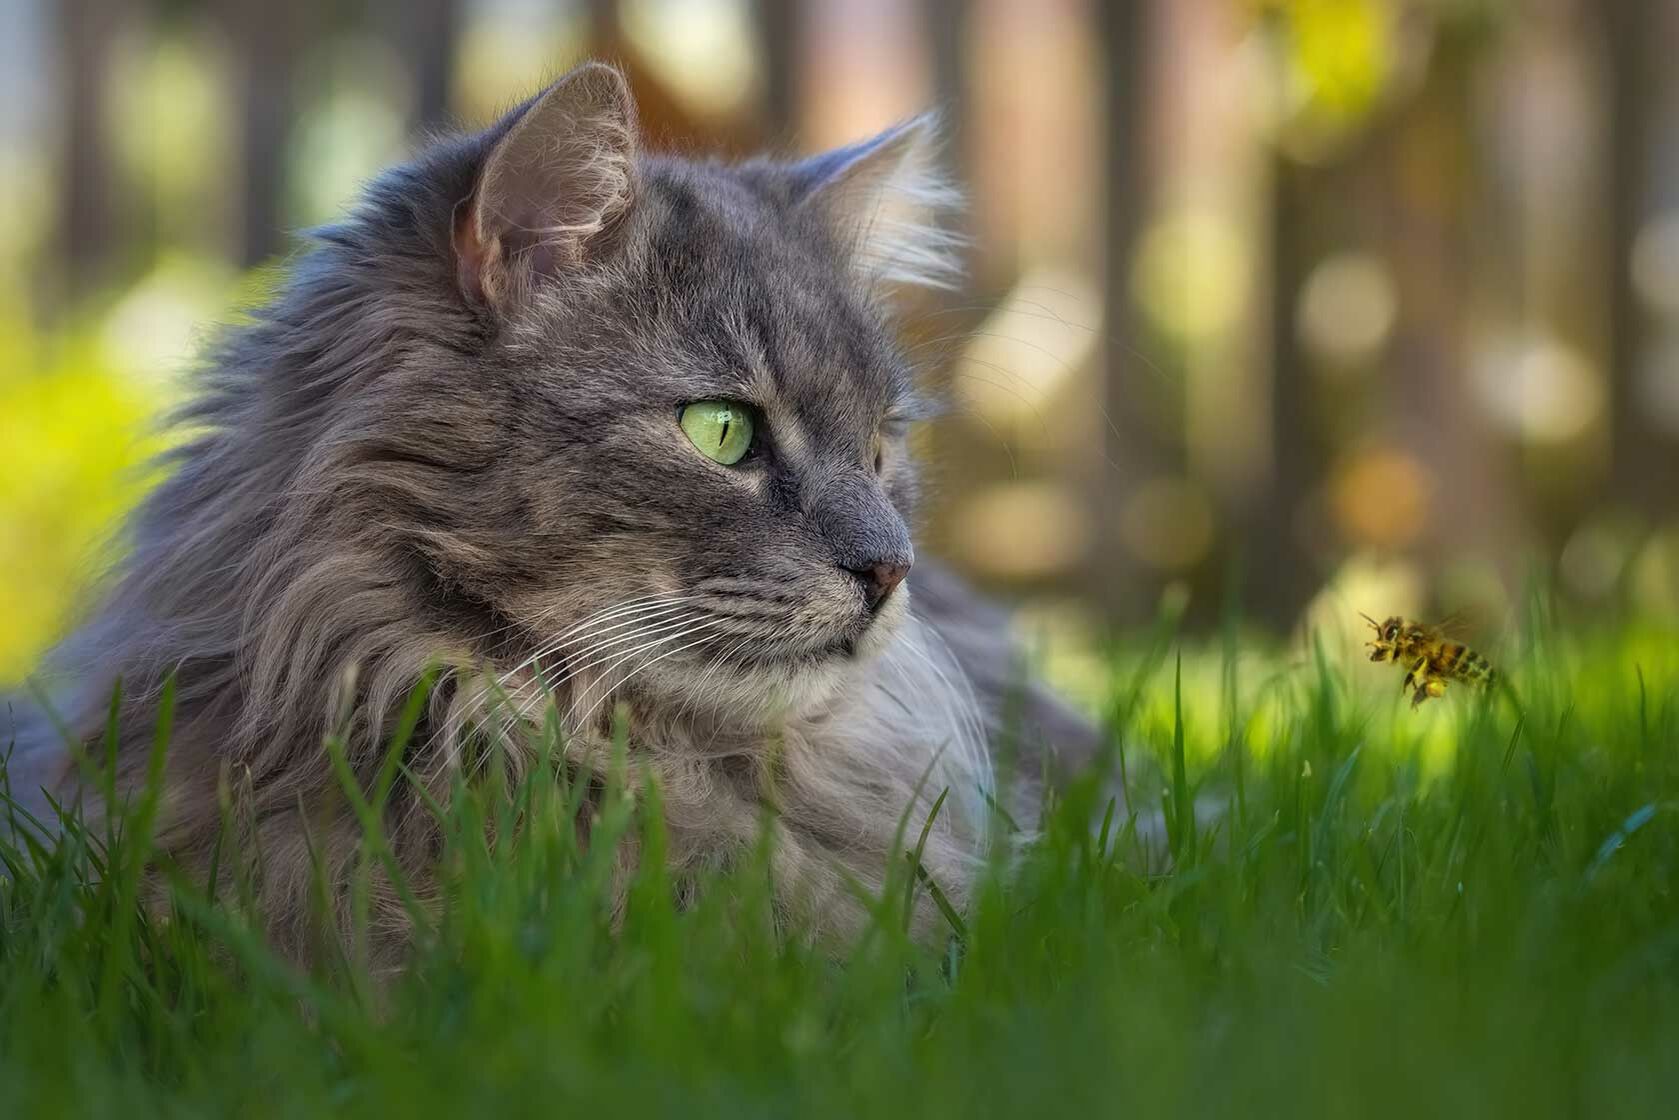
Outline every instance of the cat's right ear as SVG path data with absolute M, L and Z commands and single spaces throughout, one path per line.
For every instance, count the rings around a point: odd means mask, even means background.
M 517 112 L 512 123 L 490 149 L 471 196 L 456 208 L 453 236 L 460 285 L 467 296 L 504 313 L 535 285 L 604 254 L 635 198 L 637 134 L 634 103 L 624 77 L 613 66 L 585 62 Z
M 960 204 L 960 195 L 939 171 L 936 118 L 930 113 L 893 127 L 873 138 L 799 162 L 791 167 L 794 196 L 800 206 L 817 210 L 849 249 L 853 266 L 867 284 L 901 284 L 915 287 L 956 288 L 961 280 L 960 238 L 941 225 L 941 219 Z

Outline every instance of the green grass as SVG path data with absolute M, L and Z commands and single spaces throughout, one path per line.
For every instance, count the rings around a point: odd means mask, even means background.
M 1127 816 L 1107 813 L 1095 782 L 1070 790 L 1013 876 L 995 878 L 944 946 L 916 947 L 902 935 L 905 881 L 884 894 L 873 931 L 838 960 L 770 930 L 764 862 L 734 869 L 679 914 L 658 871 L 641 873 L 619 931 L 605 914 L 606 841 L 580 852 L 572 828 L 534 826 L 494 847 L 482 841 L 495 798 L 467 798 L 449 814 L 457 890 L 409 974 L 382 989 L 356 963 L 357 947 L 306 975 L 270 956 L 231 901 L 177 883 L 166 916 L 135 906 L 147 854 L 143 803 L 116 838 L 77 835 L 50 850 L 8 851 L 0 904 L 0 1116 L 559 1115 L 594 1108 L 688 1116 L 1066 1115 L 1670 1115 L 1679 1087 L 1679 681 L 1671 633 L 1562 633 L 1537 627 L 1497 652 L 1519 696 L 1483 702 L 1456 692 L 1412 714 L 1397 696 L 1397 677 L 1328 645 L 1300 659 L 1239 644 L 1140 640 L 1116 650 L 1109 711 L 1137 803 L 1167 815 L 1174 869 L 1149 875 Z M 597 836 L 632 834 L 657 849 L 657 812 L 615 798 Z M 563 819 L 568 791 L 544 781 L 522 791 L 531 821 Z M 1195 824 L 1195 799 L 1230 804 L 1218 819 Z

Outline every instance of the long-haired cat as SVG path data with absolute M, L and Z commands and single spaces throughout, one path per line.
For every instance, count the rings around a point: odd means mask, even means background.
M 338 735 L 360 780 L 371 783 L 403 702 L 432 665 L 443 669 L 390 807 L 396 854 L 425 895 L 439 838 L 419 799 L 470 778 L 493 738 L 514 766 L 530 762 L 531 726 L 557 717 L 570 766 L 584 779 L 607 766 L 614 712 L 625 712 L 637 769 L 658 781 L 677 875 L 723 864 L 753 844 L 771 805 L 777 892 L 789 915 L 840 937 L 864 915 L 852 884 L 879 885 L 903 814 L 914 836 L 938 792 L 951 791 L 923 855 L 928 870 L 959 904 L 986 840 L 994 729 L 1013 675 L 1002 621 L 914 555 L 909 531 L 918 480 L 904 440 L 926 405 L 888 321 L 892 288 L 949 281 L 952 242 L 927 217 L 952 199 L 935 172 L 925 121 L 801 162 L 702 163 L 643 151 L 628 87 L 614 68 L 586 63 L 482 134 L 446 139 L 374 182 L 349 218 L 314 235 L 274 297 L 214 348 L 168 477 L 131 520 L 127 558 L 93 617 L 51 657 L 45 679 L 56 715 L 20 713 L 10 776 L 24 802 L 78 796 L 69 740 L 97 744 L 114 684 L 122 682 L 118 782 L 131 790 L 142 778 L 166 679 L 174 678 L 175 708 L 158 840 L 181 863 L 203 862 L 222 824 L 217 788 L 244 791 L 240 815 L 258 842 L 264 915 L 280 944 L 303 944 L 315 848 L 330 875 L 346 876 L 358 833 L 322 744 Z M 1033 741 L 1086 752 L 1091 733 L 1041 691 L 1027 691 L 1024 726 Z M 401 944 L 405 911 L 386 896 L 374 910 L 392 944 Z

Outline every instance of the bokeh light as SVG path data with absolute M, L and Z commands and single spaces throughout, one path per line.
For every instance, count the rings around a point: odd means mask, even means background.
M 1541 336 L 1511 336 L 1498 339 L 1480 352 L 1474 365 L 1472 383 L 1484 411 L 1509 433 L 1533 443 L 1556 444 L 1578 439 L 1600 421 L 1605 403 L 1601 380 L 1584 353 L 1558 339 Z
M 291 193 L 294 222 L 308 226 L 333 220 L 352 202 L 364 182 L 388 164 L 400 158 L 407 147 L 405 112 L 408 92 L 402 60 L 389 45 L 371 37 L 358 36 L 336 39 L 313 52 L 305 62 L 307 98 L 298 118 L 293 136 Z
M 538 81 L 557 76 L 569 60 L 587 51 L 586 15 L 581 4 L 546 3 L 535 0 L 483 0 L 469 7 L 462 31 L 453 85 L 463 120 L 489 120 L 531 94 L 531 75 L 539 75 Z
M 1362 644 L 1372 636 L 1360 613 L 1382 620 L 1390 615 L 1419 616 L 1426 599 L 1426 584 L 1422 572 L 1415 563 L 1390 554 L 1367 551 L 1352 553 L 1325 582 L 1304 612 L 1300 636 L 1319 635 L 1341 660 L 1357 660 Z M 1375 674 L 1364 674 L 1363 679 L 1374 680 Z
M 1416 542 L 1429 520 L 1436 481 L 1421 463 L 1406 453 L 1386 448 L 1369 448 L 1353 454 L 1335 468 L 1328 488 L 1334 520 L 1343 538 L 1357 548 L 1399 550 Z
M 1670 317 L 1679 317 L 1679 210 L 1668 210 L 1653 217 L 1639 230 L 1633 245 L 1630 264 L 1634 286 L 1645 306 L 1653 312 Z
M 1584 600 L 1602 601 L 1614 591 L 1622 576 L 1637 540 L 1635 528 L 1623 519 L 1612 516 L 1598 516 L 1586 520 L 1571 534 L 1560 555 L 1559 572 L 1567 587 Z
M 1653 534 L 1643 545 L 1633 563 L 1631 577 L 1633 599 L 1639 610 L 1670 623 L 1679 620 L 1679 529 L 1670 528 Z
M 957 544 L 963 556 L 978 570 L 997 579 L 1024 580 L 1047 577 L 1074 567 L 1085 555 L 1091 537 L 1087 510 L 1066 487 L 1046 482 L 1017 482 L 986 487 L 960 502 L 954 519 Z
M 211 259 L 176 254 L 164 259 L 114 303 L 99 334 L 110 367 L 127 369 L 136 381 L 136 387 L 158 394 L 164 402 L 184 388 L 185 378 L 224 310 L 236 273 Z
M 1174 477 L 1162 477 L 1149 480 L 1136 488 L 1125 501 L 1121 519 L 1123 538 L 1130 551 L 1149 566 L 1162 571 L 1177 571 L 1191 567 L 1207 554 L 1213 542 L 1215 530 L 1215 516 L 1211 502 L 1204 488 L 1193 480 Z
M 1348 368 L 1373 361 L 1390 336 L 1398 313 L 1397 297 L 1390 271 L 1372 254 L 1353 251 L 1330 255 L 1318 263 L 1309 274 L 1299 299 L 1296 326 L 1304 345 L 1333 368 Z
M 760 82 L 750 8 L 746 0 L 625 0 L 621 16 L 626 36 L 646 57 L 657 61 L 659 74 L 696 112 L 717 117 L 743 107 Z
M 1100 292 L 1089 278 L 1070 270 L 1042 266 L 1026 274 L 970 335 L 955 365 L 954 391 L 964 409 L 991 423 L 1014 426 L 1055 439 L 1055 433 L 1042 433 L 1046 409 L 1052 398 L 1079 377 L 1100 342 L 1099 329 L 1084 321 L 1099 304 Z
M 228 183 L 218 162 L 203 159 L 203 152 L 229 148 L 237 135 L 228 100 L 221 94 L 229 79 L 225 47 L 217 37 L 202 32 L 182 39 L 132 40 L 114 80 L 123 93 L 112 101 L 113 140 L 122 164 L 147 196 L 154 216 L 178 221 L 168 234 L 200 247 L 213 247 L 228 207 Z
M 1189 211 L 1167 217 L 1148 230 L 1138 251 L 1131 282 L 1140 303 L 1158 327 L 1184 341 L 1200 340 L 1230 328 L 1241 313 L 1248 295 L 1248 251 L 1241 237 L 1226 219 L 1210 213 Z

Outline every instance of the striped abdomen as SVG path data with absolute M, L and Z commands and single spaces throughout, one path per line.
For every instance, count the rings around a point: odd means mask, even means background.
M 1496 678 L 1496 673 L 1491 664 L 1482 656 L 1460 643 L 1447 642 L 1442 645 L 1434 666 L 1437 672 L 1445 677 L 1467 683 L 1484 686 L 1491 685 Z

